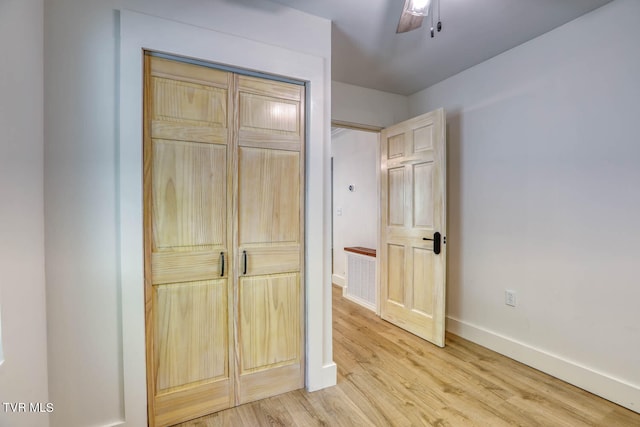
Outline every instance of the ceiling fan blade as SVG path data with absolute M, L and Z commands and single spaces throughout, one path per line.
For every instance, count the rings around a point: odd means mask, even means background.
M 406 11 L 410 0 L 405 0 L 405 4 L 403 8 L 402 14 L 399 21 L 396 33 L 402 33 L 410 31 L 421 27 L 424 17 L 422 16 L 416 16 L 411 14 Z
M 412 15 L 408 13 L 403 12 L 400 18 L 396 32 L 397 33 L 402 33 L 414 30 L 415 29 L 420 28 L 423 22 L 424 17 Z

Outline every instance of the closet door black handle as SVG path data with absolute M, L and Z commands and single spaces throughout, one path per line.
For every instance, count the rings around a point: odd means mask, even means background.
M 220 252 L 221 260 L 221 272 L 220 277 L 224 277 L 225 271 L 225 263 L 224 252 Z
M 246 275 L 247 273 L 247 253 L 245 249 L 243 252 L 243 275 Z
M 436 255 L 441 253 L 441 235 L 439 232 L 435 232 L 433 236 L 433 238 L 424 238 L 421 240 L 429 241 L 433 241 L 433 251 Z

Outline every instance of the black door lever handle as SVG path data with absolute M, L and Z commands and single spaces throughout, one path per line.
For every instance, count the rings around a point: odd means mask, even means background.
M 433 238 L 424 238 L 421 240 L 429 241 L 433 241 L 433 251 L 436 255 L 441 253 L 441 235 L 439 232 L 435 232 L 433 236 Z

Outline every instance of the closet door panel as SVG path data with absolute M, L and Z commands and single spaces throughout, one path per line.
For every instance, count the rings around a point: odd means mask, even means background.
M 228 314 L 226 307 L 222 307 L 217 303 L 227 299 L 225 280 L 217 280 L 155 286 L 155 305 L 158 309 L 155 320 L 155 335 L 154 340 L 157 369 L 156 392 L 162 394 L 197 382 L 213 381 L 228 377 L 228 341 L 227 330 Z
M 247 273 L 244 275 L 258 275 L 275 274 L 285 272 L 296 272 L 301 270 L 300 245 L 279 245 L 270 247 L 262 247 L 254 246 L 249 248 L 244 247 L 248 255 L 240 254 L 239 261 L 241 268 Z M 246 264 L 246 269 L 243 268 Z
M 299 169 L 300 157 L 298 152 L 242 147 L 239 150 L 239 208 L 238 212 L 239 224 L 239 239 L 240 245 L 269 243 L 299 243 L 300 231 L 300 195 Z
M 223 247 L 227 236 L 226 201 L 226 166 L 227 146 L 223 145 L 153 139 L 152 193 L 153 203 L 152 211 L 154 226 L 154 244 L 156 251 L 172 250 L 177 251 L 188 251 L 219 248 Z
M 300 353 L 299 332 L 297 326 L 300 320 L 300 311 L 297 303 L 299 299 L 299 278 L 297 273 L 279 275 L 250 277 L 243 277 L 240 281 L 239 315 L 240 321 L 238 326 L 241 339 L 240 347 L 242 364 L 238 373 L 242 374 L 284 365 L 299 361 Z
M 144 148 L 145 222 L 145 286 L 147 329 L 147 363 L 149 422 L 151 426 L 168 426 L 227 408 L 234 404 L 233 325 L 233 301 L 231 249 L 232 236 L 231 225 L 232 188 L 230 184 L 230 124 L 232 120 L 229 109 L 231 74 L 220 71 L 150 56 L 145 56 L 145 133 Z
M 304 121 L 303 87 L 299 86 L 243 76 L 239 76 L 238 116 L 239 146 L 254 147 L 296 151 L 302 151 L 304 139 Z
M 163 284 L 190 281 L 205 280 L 212 277 L 220 277 L 227 272 L 223 270 L 223 263 L 228 270 L 229 256 L 223 252 L 217 251 L 200 250 L 191 252 L 162 252 L 154 253 L 151 258 L 152 272 L 152 280 L 154 284 Z
M 236 402 L 244 403 L 304 387 L 304 294 L 303 290 L 304 228 L 304 87 L 241 76 L 238 79 L 238 112 L 237 227 L 238 303 L 237 312 L 236 349 L 239 359 L 237 375 Z
M 148 89 L 154 100 L 149 116 L 151 132 L 155 138 L 174 140 L 226 144 L 228 139 L 229 110 L 228 95 L 228 85 L 229 73 L 222 71 L 155 57 L 152 61 L 151 79 L 148 85 Z

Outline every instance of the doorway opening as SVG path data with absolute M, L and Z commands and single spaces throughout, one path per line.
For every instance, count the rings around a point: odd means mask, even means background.
M 334 123 L 332 129 L 331 147 L 332 161 L 331 175 L 332 233 L 332 284 L 342 287 L 343 296 L 376 312 L 378 287 L 376 277 L 376 269 L 375 252 L 378 246 L 379 220 L 379 129 Z M 351 287 L 347 286 L 347 277 L 351 271 Z M 359 248 L 355 252 L 349 248 Z
M 345 142 L 341 144 L 339 131 L 332 140 L 333 170 L 333 198 L 334 282 L 343 283 L 343 295 L 374 311 L 383 319 L 439 346 L 444 346 L 446 264 L 446 172 L 445 118 L 442 108 L 387 127 L 377 134 L 377 156 L 373 156 L 373 144 L 364 142 L 367 134 L 346 133 Z M 359 186 L 368 189 L 369 197 L 363 198 L 358 195 Z M 345 268 L 341 263 L 345 258 L 340 248 L 349 253 Z M 375 261 L 364 262 L 362 255 L 374 257 Z M 375 244 L 377 250 L 363 245 L 362 241 Z M 340 158 L 348 159 L 341 168 Z M 366 166 L 379 164 L 375 170 Z M 342 220 L 348 213 L 350 221 Z

